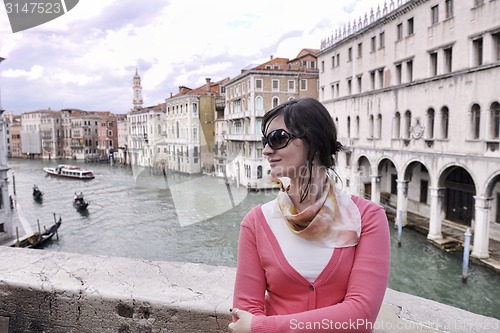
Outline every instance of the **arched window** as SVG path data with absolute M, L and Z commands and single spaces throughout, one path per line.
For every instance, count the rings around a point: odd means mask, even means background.
M 180 132 L 180 125 L 178 121 L 176 124 L 176 138 L 179 138 Z
M 375 132 L 374 134 L 376 139 L 381 139 L 382 127 L 382 115 L 379 113 L 377 116 L 375 126 Z
M 369 120 L 369 126 L 368 131 L 369 129 L 368 138 L 373 138 L 374 136 L 374 119 L 373 115 L 370 115 Z
M 264 111 L 263 104 L 263 98 L 261 96 L 257 96 L 255 99 L 255 107 L 257 115 L 263 115 Z
M 258 179 L 262 179 L 263 175 L 263 171 L 262 166 L 259 165 L 257 168 L 257 177 Z
M 410 138 L 411 122 L 411 111 L 407 110 L 405 113 L 404 117 L 404 121 L 403 126 L 404 124 L 403 133 L 403 137 L 404 139 L 408 139 Z
M 358 116 L 356 116 L 355 123 L 355 138 L 359 138 L 360 130 L 360 117 Z
M 481 113 L 480 107 L 478 104 L 474 104 L 471 109 L 471 119 L 470 123 L 471 127 L 471 138 L 474 139 L 479 139 L 480 137 L 480 111 Z
M 491 104 L 490 111 L 490 132 L 491 138 L 495 139 L 499 139 L 500 137 L 500 103 L 496 102 L 495 102 Z
M 350 116 L 348 116 L 347 121 L 347 134 L 348 138 L 351 138 L 351 120 Z
M 426 132 L 425 138 L 428 139 L 433 139 L 434 137 L 434 129 L 435 117 L 435 113 L 433 108 L 429 108 L 427 112 L 427 122 L 425 130 Z
M 396 113 L 393 119 L 393 136 L 391 136 L 395 139 L 399 139 L 400 138 L 401 120 L 401 116 L 399 112 L 396 112 Z
M 279 98 L 277 97 L 273 97 L 272 102 L 273 108 L 278 106 L 279 104 Z
M 447 107 L 443 107 L 441 110 L 441 138 L 444 139 L 448 139 L 449 123 L 449 111 Z

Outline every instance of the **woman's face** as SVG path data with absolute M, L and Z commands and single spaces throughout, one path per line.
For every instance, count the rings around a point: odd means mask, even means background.
M 307 143 L 303 140 L 298 138 L 292 138 L 284 148 L 278 149 L 271 148 L 269 144 L 266 144 L 263 150 L 263 155 L 266 157 L 270 164 L 271 170 L 271 175 L 273 178 L 282 177 L 288 177 L 291 179 L 296 179 L 300 177 L 301 173 L 304 173 L 304 169 L 306 166 L 308 147 Z M 266 138 L 273 131 L 282 129 L 289 133 L 290 133 L 284 122 L 284 117 L 280 115 L 275 118 L 270 122 L 265 134 Z

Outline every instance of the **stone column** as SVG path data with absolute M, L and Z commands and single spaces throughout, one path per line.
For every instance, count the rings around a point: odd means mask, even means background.
M 376 175 L 372 175 L 371 178 L 371 201 L 376 203 L 379 204 L 380 202 L 380 176 Z
M 397 210 L 395 223 L 397 227 L 398 219 L 402 217 L 402 225 L 405 226 L 408 224 L 407 217 L 407 205 L 408 197 L 407 199 L 408 191 L 408 181 L 403 179 L 402 181 L 398 179 L 397 182 Z
M 489 235 L 490 223 L 489 218 L 491 210 L 490 201 L 493 199 L 484 197 L 474 196 L 475 202 L 475 220 L 474 233 L 473 250 L 471 255 L 478 258 L 489 258 L 488 246 L 489 248 Z
M 442 208 L 444 197 L 444 188 L 430 187 L 430 197 L 431 195 L 430 211 L 429 232 L 426 238 L 433 240 L 442 240 L 442 220 L 443 222 L 442 213 Z

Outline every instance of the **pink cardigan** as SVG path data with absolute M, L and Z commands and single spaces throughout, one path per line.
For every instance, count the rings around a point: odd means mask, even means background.
M 352 199 L 359 209 L 362 221 L 362 229 L 359 242 L 355 247 L 336 248 L 328 264 L 312 284 L 291 267 L 285 258 L 277 241 L 265 219 L 260 205 L 252 209 L 246 216 L 241 224 L 238 249 L 238 264 L 235 285 L 233 306 L 250 312 L 255 315 L 252 320 L 252 333 L 270 332 L 371 332 L 381 306 L 388 281 L 390 266 L 390 239 L 388 223 L 383 207 L 364 199 L 353 196 Z

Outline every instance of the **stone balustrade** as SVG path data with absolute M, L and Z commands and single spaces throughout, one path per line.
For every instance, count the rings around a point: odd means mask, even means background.
M 70 333 L 116 332 L 120 333 L 177 332 L 187 333 L 196 332 L 227 332 L 227 326 L 230 320 L 229 309 L 231 307 L 235 269 L 230 267 L 211 266 L 200 264 L 151 261 L 112 257 L 86 255 L 5 247 L 0 248 L 0 333 L 31 332 Z M 500 321 L 495 319 L 475 314 L 421 298 L 387 289 L 386 295 L 382 309 L 375 325 L 375 332 L 492 332 L 500 332 Z

